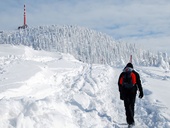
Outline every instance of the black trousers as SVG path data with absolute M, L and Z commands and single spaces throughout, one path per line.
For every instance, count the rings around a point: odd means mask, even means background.
M 126 116 L 126 120 L 128 124 L 130 124 L 134 123 L 134 108 L 135 104 L 136 94 L 137 90 L 136 92 L 137 89 L 134 87 L 130 89 L 123 89 L 124 101 L 125 110 Z

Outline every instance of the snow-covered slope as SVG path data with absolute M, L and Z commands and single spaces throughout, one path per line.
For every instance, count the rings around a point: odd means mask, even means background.
M 72 56 L 68 54 L 63 54 L 55 52 L 37 51 L 25 46 L 20 46 L 2 45 L 1 43 L 0 48 L 0 128 L 112 128 L 127 127 L 122 125 L 125 123 L 125 113 L 122 100 L 120 102 L 117 84 L 117 80 L 122 68 L 116 68 L 105 65 L 83 63 L 77 60 Z M 169 100 L 170 94 L 169 92 L 170 88 L 169 84 L 170 80 L 170 73 L 160 68 L 150 67 L 138 67 L 134 66 L 140 74 L 144 90 L 145 97 L 142 99 L 136 99 L 135 119 L 137 127 L 142 128 L 170 128 L 170 118 L 169 114 L 170 107 Z
M 133 61 L 136 65 L 155 66 L 160 66 L 168 70 L 169 70 L 169 66 L 170 60 L 169 56 L 165 53 L 161 53 L 161 52 L 154 54 L 150 51 L 142 49 L 142 47 L 137 44 L 128 44 L 124 42 L 116 42 L 109 36 L 100 32 L 95 31 L 87 28 L 76 26 L 70 26 L 66 25 L 66 26 L 53 25 L 51 26 L 43 26 L 21 30 L 0 33 L 0 44 L 9 44 L 18 45 L 20 44 L 32 47 L 35 49 L 41 50 L 42 49 L 48 51 L 54 51 L 64 53 L 68 53 L 72 55 L 77 59 L 83 62 L 89 63 L 106 64 L 114 66 L 121 66 L 125 64 L 129 59 L 129 57 L 132 53 L 133 57 Z

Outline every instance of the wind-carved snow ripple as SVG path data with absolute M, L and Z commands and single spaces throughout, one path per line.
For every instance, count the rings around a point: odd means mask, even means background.
M 98 67 L 98 65 L 85 65 L 80 68 L 73 71 L 73 70 L 66 73 L 64 75 L 61 85 L 66 85 L 66 86 L 62 91 L 63 94 L 58 94 L 58 98 L 62 99 L 63 100 L 64 99 L 66 103 L 70 106 L 73 111 L 73 112 L 75 119 L 74 119 L 78 124 L 81 128 L 94 127 L 101 127 L 99 123 L 98 125 L 96 120 L 104 121 L 106 127 L 108 124 L 108 122 L 111 122 L 111 115 L 110 111 L 114 109 L 110 108 L 113 107 L 112 103 L 112 99 L 110 96 L 110 89 L 106 87 L 111 85 L 109 85 L 108 73 L 109 75 L 111 70 L 103 66 Z M 89 126 L 86 125 L 89 124 Z M 80 118 L 75 118 L 78 117 Z
M 165 80 L 170 79 L 170 76 L 166 75 L 162 76 L 164 75 L 158 75 L 154 73 L 153 73 L 150 71 L 145 70 L 141 70 L 143 73 L 149 77 L 156 79 Z M 165 75 L 167 73 L 165 70 Z
M 144 127 L 145 128 L 166 128 L 170 127 L 170 121 L 166 119 L 162 113 L 166 113 L 167 109 L 160 101 L 156 100 L 151 100 L 149 99 L 149 95 L 153 94 L 152 93 L 152 92 L 146 89 L 144 89 L 144 91 L 145 97 L 141 100 L 143 101 L 141 101 L 137 99 L 136 106 L 136 115 L 135 119 L 137 120 L 137 124 Z

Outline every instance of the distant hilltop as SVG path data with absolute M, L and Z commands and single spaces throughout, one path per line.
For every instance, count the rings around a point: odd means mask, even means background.
M 116 42 L 112 37 L 100 32 L 83 27 L 78 26 L 66 25 L 58 26 L 60 25 L 53 25 L 49 26 L 41 26 L 33 28 L 29 28 L 8 32 L 4 32 L 0 34 L 0 44 L 4 44 L 23 45 L 29 46 L 37 50 L 42 50 L 73 54 L 72 55 L 76 58 L 81 61 L 88 63 L 108 64 L 114 66 L 124 66 L 129 60 L 130 55 L 134 56 L 133 57 L 133 61 L 136 65 L 153 66 L 161 66 L 165 68 L 169 68 L 170 60 L 166 53 L 159 52 L 156 54 L 154 54 L 149 51 L 141 49 L 135 44 L 130 44 L 123 42 Z

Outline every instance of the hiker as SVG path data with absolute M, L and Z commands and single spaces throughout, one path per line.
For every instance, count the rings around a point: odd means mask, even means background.
M 118 81 L 119 90 L 120 94 L 120 99 L 124 101 L 124 103 L 126 114 L 126 120 L 129 126 L 131 126 L 135 125 L 134 116 L 134 110 L 135 102 L 137 91 L 138 89 L 139 91 L 139 98 L 142 98 L 143 96 L 143 91 L 140 78 L 139 74 L 133 69 L 133 67 L 132 63 L 128 63 L 121 74 L 120 75 Z

